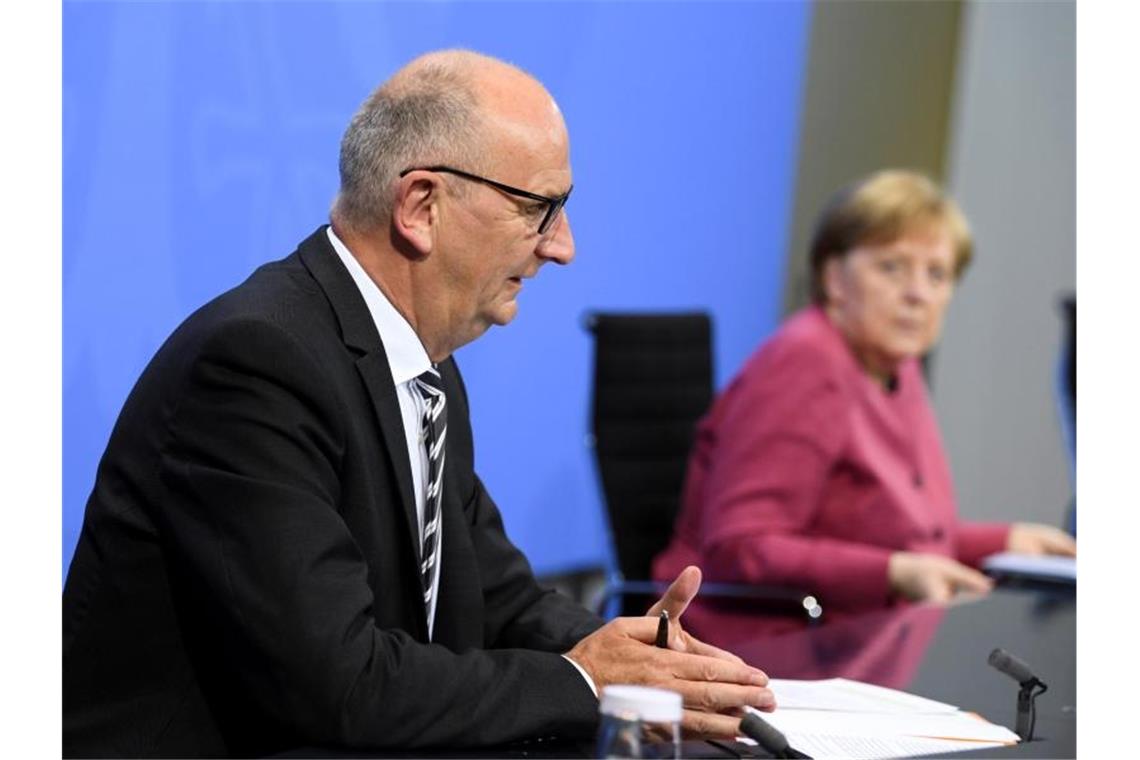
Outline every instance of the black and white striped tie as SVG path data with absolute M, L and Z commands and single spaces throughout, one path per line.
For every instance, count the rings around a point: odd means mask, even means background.
M 447 414 L 446 409 L 446 399 L 438 370 L 434 366 L 411 381 L 424 400 L 424 413 L 421 423 L 421 429 L 427 452 L 429 465 L 425 501 L 421 550 L 421 576 L 425 606 L 430 617 L 434 571 L 439 559 L 439 534 L 441 518 L 442 479 L 444 470 Z

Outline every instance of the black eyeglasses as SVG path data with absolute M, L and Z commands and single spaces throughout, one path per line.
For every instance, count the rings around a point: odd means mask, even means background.
M 537 229 L 538 235 L 543 235 L 548 231 L 566 203 L 573 189 L 573 184 L 563 195 L 556 197 L 547 197 L 514 187 L 483 177 L 450 167 L 440 165 L 427 167 L 415 167 L 406 169 L 399 174 L 401 178 L 413 171 L 426 171 L 448 173 L 470 180 L 485 184 L 511 195 L 545 203 L 546 207 L 545 214 Z

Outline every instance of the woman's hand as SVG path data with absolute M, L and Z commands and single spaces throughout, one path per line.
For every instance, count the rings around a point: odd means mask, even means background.
M 902 597 L 916 601 L 948 602 L 959 592 L 987 593 L 994 583 L 985 575 L 950 558 L 934 554 L 906 552 L 895 552 L 889 558 L 888 575 L 891 588 Z
M 1076 542 L 1070 535 L 1053 526 L 1035 523 L 1014 523 L 1011 527 L 1007 541 L 1007 550 L 1014 553 L 1036 555 L 1056 555 L 1076 557 Z

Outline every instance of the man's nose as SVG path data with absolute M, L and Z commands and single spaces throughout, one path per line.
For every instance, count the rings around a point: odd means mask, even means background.
M 536 249 L 536 255 L 545 260 L 549 260 L 562 265 L 569 264 L 575 253 L 575 246 L 568 215 L 564 208 L 550 230 L 542 236 Z

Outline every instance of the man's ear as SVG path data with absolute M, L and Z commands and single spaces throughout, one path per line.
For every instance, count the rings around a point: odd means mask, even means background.
M 438 211 L 436 207 L 443 185 L 436 176 L 425 172 L 416 172 L 399 180 L 393 201 L 392 219 L 393 233 L 420 257 L 427 257 L 433 248 L 435 236 L 435 225 L 438 219 Z

